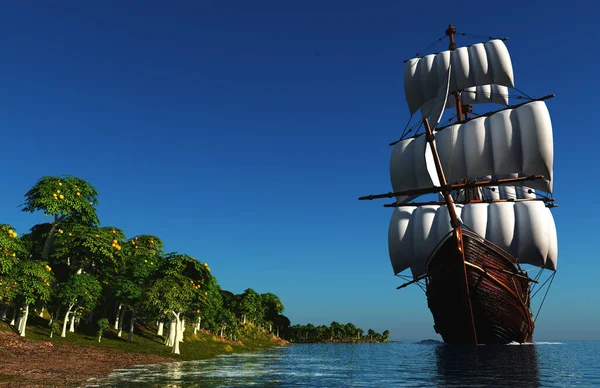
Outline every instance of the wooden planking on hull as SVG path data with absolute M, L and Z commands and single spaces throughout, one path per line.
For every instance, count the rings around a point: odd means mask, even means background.
M 512 257 L 474 233 L 464 229 L 463 236 L 470 300 L 478 343 L 483 344 L 503 344 L 511 342 L 527 342 L 532 340 L 533 324 L 529 307 L 529 284 Z M 427 269 L 427 291 L 428 305 L 434 318 L 436 332 L 448 343 L 465 344 L 474 343 L 472 332 L 471 313 L 464 285 L 464 268 L 463 257 L 458 248 L 456 237 L 452 233 L 430 259 Z

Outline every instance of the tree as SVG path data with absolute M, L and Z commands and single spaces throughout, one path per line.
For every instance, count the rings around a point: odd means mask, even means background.
M 269 331 L 272 331 L 272 325 L 275 321 L 276 317 L 284 311 L 284 307 L 281 301 L 278 296 L 272 293 L 265 293 L 260 295 L 261 299 L 261 306 L 263 311 L 264 317 L 263 316 L 264 321 L 269 323 Z
M 23 257 L 25 253 L 24 247 L 17 234 L 14 227 L 8 224 L 0 224 L 0 281 L 2 276 L 8 273 L 16 262 L 18 257 Z
M 97 333 L 98 338 L 98 342 L 101 342 L 101 339 L 104 333 L 104 332 L 108 330 L 110 326 L 110 324 L 107 318 L 102 318 L 97 321 L 98 330 Z
M 43 262 L 31 260 L 19 260 L 16 265 L 18 272 L 17 277 L 17 285 L 16 296 L 23 305 L 23 317 L 21 318 L 17 329 L 23 338 L 26 332 L 26 325 L 28 317 L 30 305 L 35 304 L 40 302 L 44 303 L 50 300 L 51 292 L 50 286 L 54 279 L 49 266 Z
M 54 233 L 59 230 L 63 224 L 71 220 L 75 220 L 81 224 L 92 225 L 97 225 L 99 221 L 94 206 L 97 202 L 97 190 L 83 179 L 70 176 L 43 176 L 25 195 L 25 201 L 22 205 L 22 211 L 31 212 L 42 211 L 44 215 L 53 217 L 52 226 L 44 243 L 41 259 L 47 262 L 53 243 Z
M 182 336 L 183 325 L 181 319 L 184 314 L 190 311 L 193 304 L 200 295 L 201 284 L 207 280 L 208 266 L 203 266 L 195 259 L 187 255 L 172 253 L 167 256 L 163 265 L 149 281 L 149 285 L 144 291 L 142 298 L 142 306 L 147 311 L 161 311 L 172 316 L 170 332 L 167 344 L 172 344 L 172 352 L 180 355 L 179 343 Z
M 101 295 L 102 289 L 99 283 L 92 275 L 83 273 L 72 275 L 67 282 L 60 284 L 57 291 L 57 295 L 63 306 L 67 308 L 64 319 L 61 337 L 66 337 L 66 329 L 70 314 L 74 314 L 79 311 L 83 312 L 92 310 L 96 304 L 98 297 Z
M 247 319 L 251 321 L 255 321 L 258 317 L 258 312 L 260 308 L 261 300 L 260 295 L 250 288 L 248 288 L 239 297 L 239 309 L 242 316 L 242 323 L 245 324 Z
M 116 269 L 113 271 L 110 284 L 111 292 L 117 300 L 117 312 L 115 318 L 115 329 L 119 330 L 118 335 L 121 336 L 124 318 L 127 310 L 131 311 L 128 340 L 132 341 L 133 337 L 133 331 L 135 324 L 137 305 L 142 294 L 144 284 L 151 275 L 156 272 L 163 262 L 163 241 L 154 235 L 140 235 L 130 239 L 124 243 L 122 249 L 119 245 L 119 251 L 122 255 L 122 260 L 115 264 Z
M 67 266 L 69 275 L 76 272 L 85 272 L 93 275 L 104 284 L 110 284 L 114 279 L 115 269 L 123 259 L 122 250 L 122 245 L 125 238 L 122 230 L 111 226 L 100 227 L 72 222 L 58 230 L 53 238 L 57 245 L 52 254 L 53 259 Z

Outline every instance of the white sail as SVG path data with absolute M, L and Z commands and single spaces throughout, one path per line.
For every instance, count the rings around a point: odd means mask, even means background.
M 465 226 L 511 254 L 522 264 L 529 264 L 542 268 L 556 270 L 558 253 L 557 234 L 552 214 L 542 201 L 519 202 L 475 203 L 464 205 L 456 205 L 457 214 Z M 452 230 L 446 206 L 428 205 L 419 207 L 407 206 L 395 208 L 389 225 L 388 244 L 391 262 L 395 275 L 409 268 L 414 277 L 425 275 L 427 260 L 436 247 Z
M 485 43 L 480 43 L 467 47 L 462 47 L 452 51 L 446 51 L 407 61 L 404 72 L 404 83 L 406 100 L 412 115 L 427 102 L 436 97 L 440 86 L 444 83 L 445 75 L 450 65 L 452 65 L 450 84 L 450 92 L 478 86 L 495 84 L 514 88 L 514 78 L 511 60 L 507 48 L 501 40 L 492 40 Z
M 551 120 L 546 106 L 543 101 L 534 101 L 515 108 L 502 110 L 488 117 L 480 117 L 463 124 L 457 124 L 435 132 L 436 148 L 448 183 L 456 183 L 468 178 L 487 176 L 499 177 L 508 174 L 533 175 L 544 175 L 544 180 L 526 182 L 528 187 L 546 192 L 552 192 L 553 141 Z M 401 140 L 394 146 L 390 163 L 390 172 L 392 187 L 395 192 L 435 186 L 427 169 L 425 146 L 425 135 Z
M 509 105 L 508 88 L 500 85 L 483 85 L 481 86 L 471 87 L 463 90 L 460 95 L 461 103 L 464 105 L 471 105 L 487 103 L 491 103 L 503 105 Z M 439 109 L 440 105 L 436 98 L 428 101 L 421 106 L 421 112 L 423 118 L 428 117 L 433 112 Z M 447 99 L 444 109 L 456 108 L 456 99 L 454 95 L 450 95 Z

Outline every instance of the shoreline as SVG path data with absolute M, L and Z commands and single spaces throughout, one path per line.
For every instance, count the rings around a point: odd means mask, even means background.
M 165 346 L 165 354 L 124 352 L 123 350 L 91 345 L 82 345 L 66 342 L 58 343 L 50 339 L 46 340 L 20 337 L 15 331 L 0 330 L 0 387 L 78 387 L 95 384 L 88 379 L 106 377 L 113 371 L 117 369 L 130 368 L 140 365 L 164 364 L 188 361 L 186 357 L 170 356 Z M 235 345 L 223 348 L 222 354 L 234 352 L 258 350 L 258 348 Z M 283 346 L 289 342 L 276 337 L 271 337 L 268 346 Z M 231 342 L 226 340 L 216 339 L 214 341 L 222 342 L 226 345 Z M 194 344 L 187 342 L 192 346 L 202 347 L 202 343 Z M 205 358 L 212 358 L 218 354 L 211 354 Z
M 139 365 L 159 364 L 177 362 L 182 361 L 174 358 L 153 354 L 126 353 L 116 349 L 70 344 L 56 344 L 49 341 L 44 341 L 20 337 L 15 332 L 0 331 L 0 386 L 17 387 L 74 387 L 83 386 L 91 378 L 100 378 L 105 377 L 116 369 L 133 367 Z

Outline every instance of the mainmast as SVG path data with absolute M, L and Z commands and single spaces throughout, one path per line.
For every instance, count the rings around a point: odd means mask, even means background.
M 463 107 L 461 100 L 460 95 L 462 91 L 458 90 L 454 92 L 456 102 L 456 106 L 458 121 L 460 123 L 464 120 L 468 120 L 468 115 L 471 110 L 471 106 L 467 105 Z M 447 48 L 451 51 L 454 51 L 457 47 L 455 40 L 456 29 L 451 23 L 448 28 L 445 32 L 448 37 L 450 42 Z

